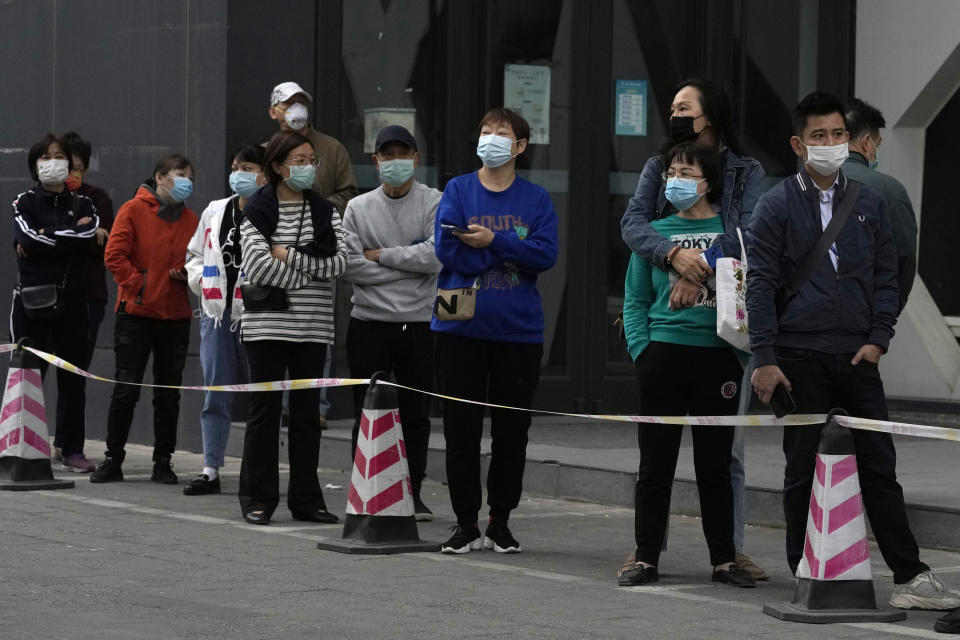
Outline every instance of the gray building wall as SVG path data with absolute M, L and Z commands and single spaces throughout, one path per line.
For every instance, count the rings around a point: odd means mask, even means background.
M 150 175 L 157 160 L 168 153 L 184 153 L 195 166 L 195 192 L 186 203 L 199 215 L 208 201 L 223 196 L 226 188 L 225 147 L 225 107 L 227 92 L 227 0 L 69 0 L 13 0 L 0 4 L 0 54 L 4 60 L 5 99 L 0 102 L 0 197 L 9 217 L 9 203 L 30 184 L 26 159 L 28 148 L 48 130 L 60 134 L 73 128 L 95 145 L 88 181 L 107 190 L 117 208 L 131 197 L 141 181 Z M 87 437 L 104 437 L 111 385 L 89 380 L 87 388 Z M 116 285 L 109 281 L 110 299 L 91 370 L 108 378 L 114 375 L 113 344 L 113 307 Z M 183 447 L 199 450 L 199 415 L 203 396 L 198 392 L 183 392 L 178 443 Z M 12 220 L 0 226 L 0 272 L 0 291 L 10 292 L 16 281 L 16 264 L 12 246 Z M 152 411 L 149 391 L 145 391 L 139 404 L 130 440 L 152 443 Z M 194 324 L 184 384 L 202 384 L 198 355 L 198 325 Z M 46 395 L 51 431 L 55 396 L 52 374 L 46 377 Z M 9 317 L 10 295 L 3 294 L 2 313 Z M 0 375 L 6 376 L 6 359 L 2 359 Z M 99 457 L 101 452 L 89 451 L 90 458 Z

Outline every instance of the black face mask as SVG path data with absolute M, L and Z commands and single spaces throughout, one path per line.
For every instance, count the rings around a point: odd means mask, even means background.
M 674 143 L 680 143 L 695 139 L 698 135 L 694 129 L 693 122 L 695 118 L 687 116 L 680 116 L 678 117 L 671 117 L 669 121 L 670 136 Z

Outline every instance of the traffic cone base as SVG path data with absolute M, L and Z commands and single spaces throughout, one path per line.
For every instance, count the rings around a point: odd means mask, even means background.
M 385 374 L 378 372 L 372 376 L 364 401 L 347 503 L 342 539 L 320 541 L 318 549 L 357 554 L 383 554 L 440 551 L 439 543 L 420 541 L 414 512 L 413 497 L 398 407 L 396 390 L 391 386 L 376 383 L 376 378 L 383 378 Z
M 61 480 L 54 477 L 49 459 L 40 459 L 26 460 L 21 458 L 7 457 L 0 457 L 0 490 L 20 491 L 31 490 L 44 490 L 74 488 L 74 481 L 66 480 Z

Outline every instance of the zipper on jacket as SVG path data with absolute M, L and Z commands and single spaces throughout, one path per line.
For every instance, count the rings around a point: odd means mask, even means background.
M 147 282 L 147 277 L 148 269 L 141 269 L 140 272 L 143 276 L 143 283 L 138 293 L 135 301 L 137 305 L 142 305 L 143 301 L 142 299 L 144 294 Z

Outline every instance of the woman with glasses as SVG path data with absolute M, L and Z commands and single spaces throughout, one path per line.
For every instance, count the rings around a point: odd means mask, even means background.
M 635 362 L 641 415 L 729 415 L 736 412 L 741 368 L 733 348 L 716 335 L 716 298 L 713 277 L 702 283 L 693 305 L 676 310 L 671 303 L 671 292 L 681 276 L 654 267 L 652 261 L 633 254 L 631 258 L 625 282 L 624 327 L 630 355 Z M 657 581 L 659 560 L 669 517 L 670 496 L 683 429 L 675 425 L 639 424 L 638 437 L 641 456 L 635 495 L 636 561 L 619 576 L 620 586 L 635 586 Z M 689 142 L 680 144 L 665 156 L 666 197 L 679 212 L 652 223 L 654 229 L 674 243 L 711 247 L 725 231 L 718 205 L 724 188 L 720 154 L 704 145 Z M 730 461 L 734 430 L 732 426 L 692 426 L 694 463 L 700 500 L 703 530 L 709 550 L 713 581 L 740 587 L 753 587 L 754 579 L 735 563 L 733 532 L 733 495 L 730 480 Z
M 122 466 L 126 444 L 148 359 L 153 355 L 153 383 L 160 385 L 180 386 L 186 358 L 192 313 L 187 291 L 185 264 L 186 247 L 198 223 L 197 215 L 183 204 L 193 191 L 193 166 L 182 155 L 169 155 L 158 162 L 151 177 L 140 186 L 133 199 L 120 206 L 105 250 L 104 261 L 118 285 L 114 339 L 117 381 L 136 383 L 114 385 L 107 421 L 106 456 L 91 476 L 91 483 L 123 481 Z M 171 468 L 171 457 L 175 448 L 181 396 L 176 389 L 153 388 L 154 464 L 151 480 L 164 484 L 176 484 L 179 480 Z
M 241 333 L 253 382 L 322 377 L 325 352 L 334 342 L 332 279 L 343 274 L 348 256 L 340 219 L 331 203 L 311 190 L 316 166 L 313 147 L 307 137 L 293 131 L 276 132 L 267 145 L 262 164 L 267 183 L 248 200 L 240 228 L 244 279 Z M 252 392 L 245 435 L 238 496 L 245 521 L 266 526 L 279 503 L 278 446 L 282 396 L 278 391 Z M 320 441 L 319 388 L 290 391 L 289 457 L 290 475 L 286 503 L 295 520 L 323 523 L 335 523 L 339 519 L 327 510 L 317 474 Z
M 705 280 L 713 274 L 712 268 L 701 258 L 699 249 L 679 246 L 650 224 L 675 212 L 676 208 L 665 196 L 666 181 L 662 176 L 667 167 L 663 155 L 679 142 L 697 141 L 719 152 L 722 164 L 723 194 L 718 204 L 724 232 L 717 241 L 722 256 L 740 257 L 741 249 L 737 228 L 745 230 L 755 205 L 763 190 L 764 171 L 759 162 L 744 155 L 734 120 L 733 103 L 725 87 L 705 79 L 695 78 L 681 82 L 672 101 L 669 123 L 670 137 L 659 154 L 647 160 L 633 196 L 621 221 L 622 238 L 636 256 L 650 260 L 655 268 L 681 275 L 671 291 L 670 300 L 673 309 L 692 306 Z M 738 563 L 759 580 L 767 579 L 765 572 L 743 553 L 745 473 L 742 426 L 735 429 L 731 472 L 735 505 L 735 539 Z M 749 407 L 749 394 L 744 394 L 740 409 L 744 414 Z M 741 381 L 748 379 L 753 367 L 749 367 Z
M 241 343 L 239 327 L 242 314 L 240 225 L 248 199 L 266 182 L 262 169 L 264 148 L 244 143 L 233 156 L 228 180 L 233 196 L 211 202 L 201 216 L 199 224 L 188 246 L 186 267 L 189 287 L 200 299 L 201 307 L 200 336 L 200 358 L 204 376 L 204 385 L 239 384 L 247 379 L 247 366 L 245 353 Z M 221 490 L 219 470 L 222 465 L 229 436 L 234 393 L 207 391 L 200 418 L 204 458 L 204 469 L 184 487 L 184 495 L 218 494 Z

